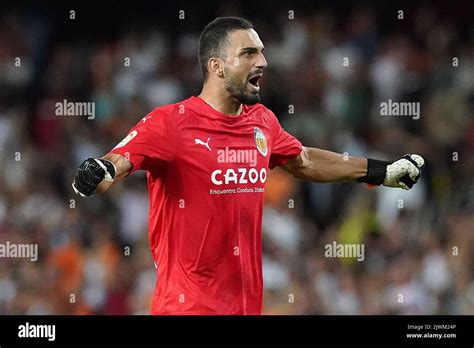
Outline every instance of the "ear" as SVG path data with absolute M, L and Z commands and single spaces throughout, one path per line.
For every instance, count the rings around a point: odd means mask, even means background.
M 214 58 L 210 58 L 208 62 L 208 68 L 209 74 L 214 74 L 218 76 L 219 78 L 223 78 L 224 74 L 224 64 L 223 60 L 219 58 L 213 57 Z

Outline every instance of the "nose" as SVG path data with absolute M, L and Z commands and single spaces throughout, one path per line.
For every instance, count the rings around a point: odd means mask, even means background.
M 256 63 L 256 67 L 258 68 L 265 69 L 267 66 L 267 62 L 265 57 L 263 53 L 264 52 L 260 52 Z

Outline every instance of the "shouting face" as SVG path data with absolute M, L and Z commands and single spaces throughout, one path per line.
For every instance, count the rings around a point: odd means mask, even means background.
M 224 62 L 223 76 L 225 89 L 228 92 L 241 103 L 251 105 L 258 103 L 260 100 L 259 90 L 260 90 L 259 82 L 267 65 L 266 59 L 263 54 L 264 47 L 257 33 L 253 28 L 246 30 L 237 30 L 229 34 L 227 38 L 226 51 Z

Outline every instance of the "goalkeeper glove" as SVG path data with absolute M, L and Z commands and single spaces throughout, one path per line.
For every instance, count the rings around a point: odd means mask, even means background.
M 82 163 L 78 169 L 72 185 L 75 193 L 83 197 L 89 196 L 95 192 L 100 182 L 105 179 L 106 181 L 111 182 L 114 180 L 116 169 L 115 165 L 111 161 L 100 159 L 88 158 Z
M 403 157 L 391 162 L 375 160 L 369 158 L 367 159 L 368 163 L 367 175 L 357 180 L 357 181 L 373 185 L 383 185 L 389 187 L 401 188 L 408 190 L 412 188 L 415 183 L 417 183 L 421 175 L 424 164 L 424 160 L 421 156 L 414 154 L 406 154 Z

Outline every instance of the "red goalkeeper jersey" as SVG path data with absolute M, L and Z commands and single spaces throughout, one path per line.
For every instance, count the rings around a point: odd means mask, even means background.
M 121 154 L 130 160 L 134 170 L 145 170 L 147 174 L 150 206 L 149 217 L 149 242 L 157 270 L 157 279 L 151 314 L 261 314 L 263 294 L 261 228 L 265 184 L 268 170 L 285 163 L 300 154 L 302 147 L 300 142 L 282 129 L 275 115 L 261 103 L 253 106 L 244 105 L 242 113 L 237 116 L 229 116 L 215 110 L 199 97 L 192 97 L 179 103 L 158 107 L 142 119 L 111 152 Z

